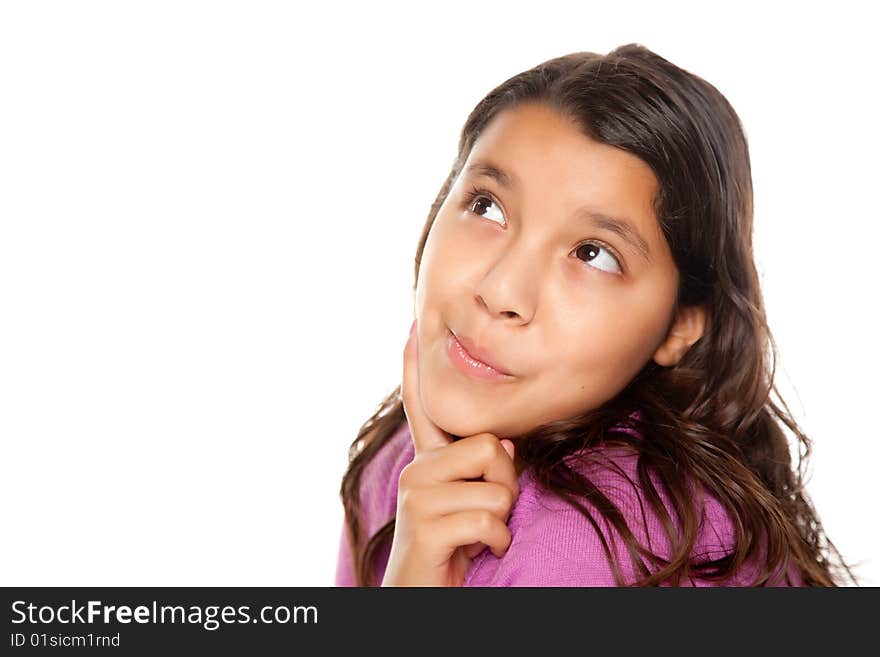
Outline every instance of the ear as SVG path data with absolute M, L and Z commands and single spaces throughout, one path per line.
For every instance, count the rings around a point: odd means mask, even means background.
M 668 332 L 667 336 L 655 352 L 653 358 L 656 363 L 662 366 L 671 366 L 676 364 L 693 344 L 704 334 L 708 320 L 708 312 L 704 306 L 682 306 L 678 311 Z

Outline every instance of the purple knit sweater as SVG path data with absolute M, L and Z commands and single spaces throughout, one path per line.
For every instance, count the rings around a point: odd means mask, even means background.
M 520 493 L 512 508 L 508 523 L 512 539 L 507 552 L 499 559 L 487 547 L 475 557 L 463 581 L 463 586 L 475 587 L 518 586 L 615 586 L 611 566 L 604 551 L 599 533 L 581 512 L 543 488 L 532 477 L 531 468 L 525 468 L 519 477 Z M 636 455 L 622 447 L 607 446 L 600 449 L 593 448 L 589 465 L 573 460 L 567 461 L 589 479 L 622 511 L 631 530 L 637 539 L 664 557 L 669 557 L 668 539 L 659 519 L 637 488 Z M 362 475 L 360 497 L 363 528 L 371 536 L 396 515 L 398 480 L 402 470 L 415 456 L 408 424 L 405 418 L 394 434 L 367 465 Z M 692 555 L 701 559 L 718 558 L 733 549 L 734 530 L 730 517 L 717 500 L 707 492 L 702 508 L 702 520 Z M 628 552 L 620 536 L 594 507 L 584 501 L 584 505 L 597 520 L 611 549 L 616 552 L 626 584 L 636 580 Z M 353 562 L 344 525 L 340 537 L 335 586 L 354 587 Z M 757 574 L 757 564 L 753 563 L 742 567 L 734 577 L 720 584 L 726 586 L 746 586 Z M 381 582 L 390 553 L 390 544 L 378 556 L 375 582 Z M 771 581 L 774 586 L 801 585 L 801 579 L 794 567 L 789 573 L 790 581 L 778 577 Z M 691 578 L 691 586 L 716 586 L 720 583 Z M 654 479 L 661 498 L 672 516 L 671 507 L 662 489 Z

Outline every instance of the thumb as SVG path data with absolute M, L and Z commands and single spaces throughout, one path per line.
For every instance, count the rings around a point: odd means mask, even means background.
M 515 453 L 515 447 L 512 441 L 508 439 L 502 439 L 500 442 L 509 455 L 511 459 L 514 459 Z

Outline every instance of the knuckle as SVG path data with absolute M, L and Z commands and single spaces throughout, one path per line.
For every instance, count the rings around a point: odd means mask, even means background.
M 399 476 L 398 484 L 399 492 L 403 492 L 407 491 L 411 488 L 416 475 L 415 470 L 415 462 L 413 461 L 403 467 Z
M 411 488 L 400 488 L 398 495 L 398 503 L 401 511 L 408 514 L 412 513 L 418 506 L 418 498 L 417 489 Z
M 492 434 L 488 433 L 480 434 L 478 443 L 482 455 L 486 460 L 490 460 L 496 457 L 499 451 L 504 451 L 499 439 Z
M 491 530 L 495 522 L 495 515 L 489 511 L 479 511 L 475 514 L 474 521 L 477 530 L 481 533 L 485 533 Z
M 499 487 L 499 488 L 492 501 L 493 509 L 500 514 L 506 514 L 510 509 L 514 501 L 512 492 L 504 487 Z
M 511 544 L 512 536 L 509 530 L 506 526 L 498 528 L 497 539 L 498 539 L 497 543 L 493 549 L 497 556 L 503 556 Z
M 421 488 L 408 488 L 400 494 L 400 506 L 409 514 L 418 514 L 422 507 L 423 497 Z

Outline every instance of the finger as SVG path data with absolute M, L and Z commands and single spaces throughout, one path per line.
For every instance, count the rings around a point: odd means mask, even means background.
M 507 525 L 492 514 L 486 511 L 465 511 L 440 517 L 426 524 L 427 531 L 433 536 L 443 536 L 443 546 L 438 546 L 439 552 L 446 554 L 458 547 L 470 545 L 477 542 L 481 542 L 488 546 L 496 557 L 502 557 L 511 543 L 511 534 Z M 476 550 L 468 546 L 468 551 Z
M 430 486 L 411 488 L 401 491 L 399 501 L 403 507 L 410 507 L 421 517 L 431 518 L 469 510 L 477 511 L 486 510 L 492 513 L 501 520 L 506 522 L 516 498 L 510 489 L 498 483 L 479 481 L 456 481 Z
M 467 479 L 480 479 L 505 486 L 513 493 L 515 499 L 519 494 L 519 484 L 514 462 L 498 438 L 489 432 L 466 437 L 449 444 L 443 449 L 434 450 L 427 453 L 422 457 L 421 462 L 408 473 L 412 484 L 425 485 Z
M 500 441 L 505 450 L 509 455 L 511 459 L 515 459 L 515 449 L 514 445 L 512 441 L 508 439 L 501 439 Z
M 472 560 L 483 551 L 487 547 L 485 543 L 480 542 L 476 542 L 463 547 L 462 549 L 464 553 L 467 558 Z
M 418 329 L 415 321 L 404 351 L 404 357 L 401 393 L 405 415 L 411 432 L 415 453 L 427 452 L 447 445 L 453 442 L 452 438 L 445 432 L 435 425 L 426 415 L 422 407 L 419 380 L 418 355 Z

